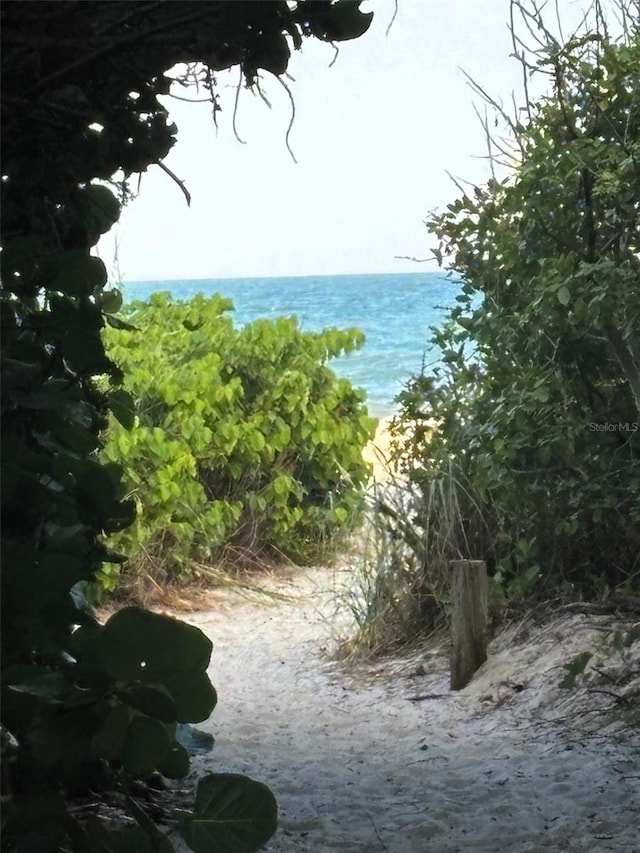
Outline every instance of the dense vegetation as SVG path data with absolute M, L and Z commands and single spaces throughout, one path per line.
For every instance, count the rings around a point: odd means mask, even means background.
M 369 606 L 361 616 L 364 638 L 376 642 L 410 635 L 420 622 L 429 626 L 446 612 L 450 559 L 486 559 L 498 601 L 522 600 L 533 593 L 574 597 L 631 593 L 640 583 L 640 37 L 636 5 L 619 3 L 624 29 L 616 39 L 608 33 L 599 5 L 581 32 L 560 44 L 528 4 L 520 4 L 529 37 L 536 39 L 536 51 L 525 52 L 516 32 L 513 41 L 525 75 L 546 74 L 551 91 L 536 102 L 526 101 L 512 118 L 498 110 L 496 120 L 507 120 L 507 138 L 492 140 L 492 156 L 506 165 L 508 176 L 470 189 L 427 222 L 440 247 L 433 252 L 462 279 L 462 293 L 446 327 L 434 335 L 444 354 L 444 366 L 433 374 L 416 377 L 400 396 L 401 414 L 396 425 L 405 470 L 414 491 L 414 506 L 393 505 L 388 495 L 378 505 L 387 569 L 371 589 Z M 386 612 L 392 625 L 371 634 L 375 614 Z
M 262 70 L 280 76 L 287 68 L 291 46 L 299 49 L 305 36 L 329 42 L 362 36 L 371 22 L 355 2 L 190 2 L 38 2 L 2 4 L 2 457 L 2 812 L 4 850 L 136 851 L 172 849 L 167 833 L 178 828 L 193 850 L 243 851 L 256 849 L 275 831 L 276 811 L 272 794 L 260 784 L 236 775 L 213 775 L 201 780 L 195 804 L 159 831 L 141 805 L 134 782 L 156 768 L 166 776 L 184 776 L 189 756 L 180 743 L 181 726 L 207 718 L 216 700 L 206 672 L 211 648 L 203 634 L 181 623 L 134 608 L 122 611 L 101 627 L 84 605 L 80 585 L 93 580 L 103 565 L 122 560 L 105 546 L 103 535 L 125 530 L 135 515 L 116 465 L 103 465 L 97 457 L 110 408 L 127 422 L 132 408 L 119 367 L 106 355 L 101 335 L 106 321 L 117 328 L 118 295 L 105 290 L 107 271 L 90 250 L 118 218 L 131 175 L 161 162 L 175 142 L 177 131 L 157 97 L 168 92 L 175 63 L 189 63 L 183 82 L 198 82 L 217 111 L 216 72 L 237 65 L 247 86 L 256 86 Z M 118 828 L 101 825 L 82 795 L 116 791 L 116 804 L 127 809 L 134 822 Z M 106 393 L 94 380 L 106 375 L 111 387 Z
M 125 466 L 128 485 L 139 509 L 135 523 L 111 540 L 112 547 L 129 555 L 127 587 L 144 585 L 145 575 L 161 583 L 174 579 L 189 580 L 215 562 L 247 566 L 284 557 L 299 563 L 311 560 L 347 525 L 360 501 L 361 486 L 368 472 L 361 455 L 374 421 L 368 418 L 362 393 L 330 371 L 326 361 L 361 346 L 364 336 L 357 330 L 326 329 L 319 333 L 300 331 L 296 319 L 259 320 L 237 329 L 230 315 L 231 303 L 219 295 L 175 303 L 168 294 L 155 294 L 148 304 L 134 303 L 124 315 L 135 330 L 108 330 L 108 353 L 125 372 L 124 387 L 135 401 L 136 428 L 129 431 L 114 419 L 102 457 Z M 118 585 L 120 566 L 105 564 L 98 578 L 108 590 Z

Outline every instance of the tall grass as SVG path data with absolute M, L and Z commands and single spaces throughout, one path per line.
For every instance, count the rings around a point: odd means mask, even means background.
M 403 647 L 447 625 L 449 613 L 449 574 L 451 561 L 457 559 L 484 558 L 488 524 L 452 460 L 436 471 L 423 468 L 413 473 L 407 467 L 402 442 L 396 442 L 391 449 L 384 482 L 374 482 L 369 491 L 365 521 L 360 532 L 361 548 L 353 569 L 353 582 L 343 601 L 350 611 L 356 625 L 354 634 L 342 648 L 343 654 L 353 656 L 372 656 Z

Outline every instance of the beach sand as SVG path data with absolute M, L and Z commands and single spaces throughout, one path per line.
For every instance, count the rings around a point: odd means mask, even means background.
M 448 653 L 444 641 L 375 663 L 348 665 L 331 659 L 337 636 L 350 632 L 349 614 L 335 603 L 353 580 L 347 564 L 342 570 L 310 569 L 266 582 L 276 599 L 237 592 L 216 593 L 212 610 L 179 616 L 200 627 L 214 642 L 210 674 L 220 698 L 211 720 L 199 726 L 216 735 L 216 746 L 211 754 L 194 759 L 193 778 L 210 771 L 242 772 L 271 786 L 279 803 L 279 831 L 263 849 L 272 853 L 453 853 L 457 851 L 582 851 L 640 852 L 640 734 L 604 713 L 616 703 L 611 695 L 636 689 L 640 674 L 640 641 L 629 649 L 636 681 L 617 686 L 621 664 L 610 648 L 611 618 L 572 613 L 541 621 L 531 617 L 502 631 L 492 642 L 488 659 L 464 691 L 449 691 Z M 565 664 L 579 652 L 603 648 L 602 677 L 588 668 L 587 685 L 568 692 L 559 688 Z
M 372 467 L 372 478 L 376 483 L 383 484 L 394 479 L 392 445 L 393 438 L 391 428 L 394 416 L 387 416 L 379 419 L 374 437 L 365 447 L 362 454 L 365 461 Z

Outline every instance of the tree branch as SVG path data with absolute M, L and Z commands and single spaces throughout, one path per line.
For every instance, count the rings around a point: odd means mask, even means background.
M 191 201 L 191 196 L 185 185 L 185 183 L 176 176 L 174 172 L 170 169 L 161 161 L 155 161 L 155 164 L 163 171 L 178 185 L 185 197 L 188 206 L 190 207 Z

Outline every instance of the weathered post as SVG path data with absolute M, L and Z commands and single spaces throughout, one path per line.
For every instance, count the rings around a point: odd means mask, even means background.
M 451 603 L 452 607 L 451 622 L 452 647 L 451 660 L 451 690 L 458 690 L 466 686 L 475 672 L 486 659 L 488 638 L 487 625 L 487 574 L 485 561 L 459 560 L 452 563 L 451 590 Z

